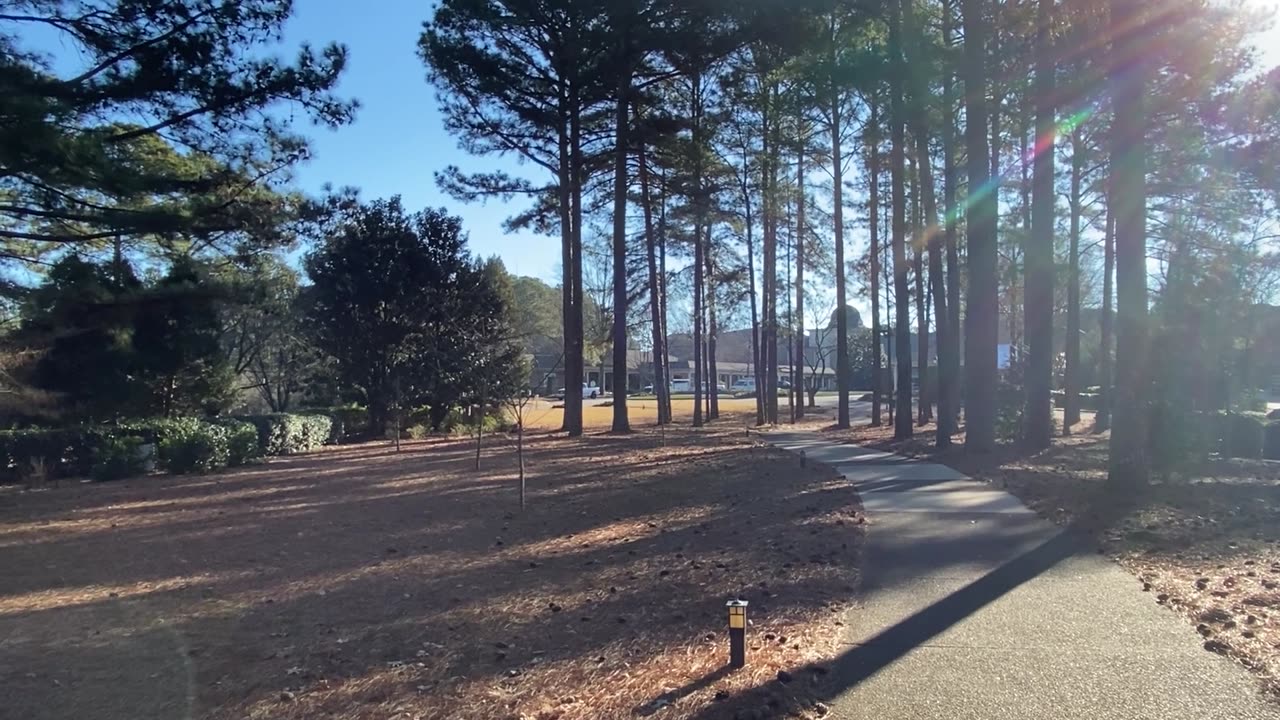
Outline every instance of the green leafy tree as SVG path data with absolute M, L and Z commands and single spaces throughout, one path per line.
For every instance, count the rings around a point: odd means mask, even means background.
M 318 346 L 334 358 L 341 382 L 354 389 L 368 405 L 371 431 L 383 434 L 396 408 L 427 405 L 433 426 L 439 426 L 452 408 L 472 403 L 494 382 L 492 373 L 503 368 L 493 351 L 508 330 L 506 306 L 483 268 L 469 256 L 459 220 L 437 209 L 407 214 L 398 197 L 352 209 L 345 223 L 304 261 L 312 286 L 307 312 L 308 326 Z M 519 347 L 512 343 L 506 348 L 513 362 L 519 358 Z
M 138 306 L 134 327 L 133 341 L 138 377 L 142 386 L 147 413 L 169 417 L 196 414 L 215 415 L 227 409 L 235 402 L 237 391 L 236 374 L 223 349 L 221 308 L 227 297 L 225 286 L 210 277 L 206 269 L 189 258 L 174 263 L 167 275 L 159 281 Z

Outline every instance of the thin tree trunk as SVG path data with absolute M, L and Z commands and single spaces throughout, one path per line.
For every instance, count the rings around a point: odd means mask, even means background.
M 776 88 L 771 85 L 766 90 L 766 114 L 764 155 L 765 159 L 765 209 L 764 228 L 765 232 L 764 283 L 764 342 L 763 346 L 767 419 L 770 424 L 777 425 L 779 421 L 778 402 L 777 303 L 778 158 L 779 142 L 776 118 L 773 117 Z
M 1115 260 L 1115 219 L 1113 208 L 1112 194 L 1108 188 L 1106 195 L 1106 213 L 1104 227 L 1104 266 L 1102 307 L 1100 321 L 1099 374 L 1099 390 L 1097 410 L 1095 418 L 1095 432 L 1105 432 L 1111 428 L 1112 374 L 1113 363 L 1112 358 L 1114 324 L 1113 319 L 1114 314 L 1113 303 L 1114 290 L 1113 283 Z
M 869 200 L 869 240 L 871 307 L 872 315 L 873 369 L 871 426 L 879 427 L 882 423 L 881 397 L 885 394 L 882 354 L 880 303 L 879 291 L 881 271 L 879 233 L 880 204 L 879 193 L 880 171 L 879 132 L 880 127 L 879 104 L 873 94 L 870 103 L 870 116 L 867 143 L 868 148 Z
M 765 425 L 765 407 L 761 390 L 763 386 L 760 370 L 761 357 L 760 348 L 760 320 L 757 307 L 754 237 L 754 221 L 748 182 L 746 150 L 744 148 L 743 157 L 744 168 L 741 189 L 744 204 L 747 259 L 751 319 L 752 371 L 755 382 L 756 426 Z
M 939 370 L 945 377 L 945 381 L 940 383 L 940 391 L 946 395 L 945 401 L 949 416 L 945 430 L 948 435 L 947 445 L 957 428 L 962 399 L 960 370 L 961 362 L 960 268 L 957 224 L 959 220 L 959 209 L 957 205 L 957 173 L 956 160 L 954 72 L 952 65 L 948 63 L 943 78 L 943 126 L 942 139 L 944 159 L 944 183 L 947 317 L 948 335 L 945 365 L 940 357 Z M 950 53 L 954 41 L 952 27 L 954 12 L 952 0 L 943 0 L 943 24 L 944 44 Z M 944 398 L 940 394 L 940 414 Z M 940 422 L 939 432 L 945 431 Z
M 906 71 L 903 60 L 901 32 L 902 0 L 892 0 L 889 41 L 890 65 L 891 119 L 891 176 L 893 211 L 892 244 L 896 311 L 897 383 L 895 439 L 909 439 L 913 434 L 913 423 L 911 407 L 912 363 L 909 340 L 910 334 L 909 324 L 910 308 L 906 251 L 905 142 L 903 80 Z
M 613 228 L 613 292 L 614 312 L 612 333 L 613 395 L 613 408 L 612 431 L 616 433 L 630 432 L 627 398 L 628 386 L 627 357 L 628 353 L 627 330 L 628 304 L 626 261 L 626 215 L 628 183 L 627 162 L 631 73 L 628 68 L 619 73 L 618 94 L 615 111 L 615 148 Z M 626 36 L 623 32 L 621 53 L 626 54 Z
M 572 212 L 572 159 L 568 126 L 568 116 L 561 118 L 558 137 L 560 164 L 558 171 L 558 185 L 559 215 L 562 246 L 562 282 L 561 286 L 563 349 L 566 395 L 564 399 L 565 407 L 562 430 L 572 434 L 574 425 L 571 414 L 569 396 L 573 387 L 570 383 L 570 361 L 574 348 L 574 323 L 576 315 L 576 306 L 572 276 L 574 261 L 573 225 Z
M 966 449 L 978 452 L 990 452 L 995 444 L 995 396 L 997 381 L 996 353 L 998 337 L 997 252 L 997 207 L 995 191 L 991 185 L 987 137 L 988 121 L 986 97 L 987 84 L 985 47 L 988 30 L 984 13 L 985 0 L 963 0 L 964 54 L 963 64 L 966 102 L 966 139 L 968 147 L 968 196 L 967 203 L 968 284 L 965 351 Z
M 1054 301 L 1054 231 L 1055 219 L 1054 156 L 1056 144 L 1054 60 L 1052 30 L 1053 0 L 1038 0 L 1034 87 L 1035 119 L 1034 167 L 1032 207 L 1032 224 L 1024 259 L 1026 270 L 1024 319 L 1029 350 L 1026 384 L 1026 440 L 1032 448 L 1047 448 L 1052 442 L 1052 382 L 1054 347 L 1053 317 Z
M 795 416 L 801 418 L 805 416 L 803 368 L 805 361 L 804 303 L 805 263 L 805 235 L 807 231 L 805 223 L 805 162 L 806 140 L 801 119 L 799 134 L 799 148 L 797 154 L 797 180 L 798 198 L 795 249 L 796 276 L 795 283 L 795 325 L 798 331 L 795 340 L 795 357 L 792 364 L 794 378 L 792 391 L 797 397 Z
M 569 435 L 574 438 L 583 434 L 583 400 L 581 390 L 585 375 L 584 341 L 582 258 L 582 197 L 584 177 L 584 162 L 581 140 L 581 116 L 577 85 L 570 89 L 570 128 L 569 147 L 570 153 L 572 262 L 568 272 L 567 284 L 572 286 L 573 305 L 571 323 L 566 324 L 565 332 L 570 337 L 565 359 L 566 371 L 565 425 Z
M 647 163 L 647 142 L 640 143 L 638 158 L 641 193 L 641 201 L 644 221 L 648 277 L 650 292 L 650 317 L 652 332 L 654 380 L 654 388 L 657 399 L 659 424 L 666 424 L 670 422 L 669 407 L 669 387 L 662 359 L 666 354 L 661 308 L 661 287 L 658 270 L 657 245 L 654 230 L 651 193 Z
M 836 40 L 833 26 L 830 59 L 833 75 L 830 79 L 829 97 L 833 190 L 833 228 L 835 249 L 836 315 L 837 332 L 836 367 L 838 398 L 837 415 L 837 427 L 850 428 L 849 397 L 850 366 L 848 352 L 848 320 L 845 308 L 847 304 L 846 289 L 843 206 L 843 170 L 841 122 L 842 118 L 841 95 L 834 76 L 836 61 Z
M 715 263 L 712 242 L 712 229 L 709 225 L 706 231 L 706 242 L 704 248 L 704 258 L 706 266 L 706 292 L 705 303 L 708 319 L 707 346 L 707 358 L 709 382 L 708 391 L 709 395 L 708 420 L 715 420 L 719 418 L 719 388 L 717 358 L 718 327 L 716 309 Z
M 1147 433 L 1148 417 L 1148 305 L 1146 281 L 1146 116 L 1143 96 L 1146 90 L 1143 22 L 1144 4 L 1138 0 L 1112 0 L 1112 36 L 1114 40 L 1111 72 L 1113 93 L 1112 161 L 1113 197 L 1115 204 L 1115 243 L 1117 311 L 1116 370 L 1113 411 L 1116 419 L 1110 443 L 1109 483 L 1118 488 L 1135 489 L 1148 483 Z
M 919 171 L 918 164 L 913 162 L 911 175 L 912 195 L 912 267 L 915 284 L 915 301 L 917 330 L 916 369 L 918 392 L 917 424 L 921 426 L 926 425 L 931 415 L 930 384 L 928 374 L 929 326 L 926 302 L 924 256 L 923 246 L 925 229 L 921 214 Z
M 949 404 L 954 394 L 952 387 L 953 379 L 946 370 L 947 366 L 946 355 L 951 351 L 950 340 L 951 327 L 942 264 L 942 251 L 943 237 L 938 226 L 937 203 L 928 145 L 922 128 L 916 142 L 924 215 L 923 230 L 928 251 L 929 277 L 929 296 L 932 300 L 937 339 L 938 356 L 936 381 L 932 385 L 938 407 L 937 412 L 936 445 L 940 448 L 950 447 L 953 429 L 954 413 Z M 921 356 L 921 368 L 928 368 L 928 337 L 926 331 L 923 342 L 925 349 Z
M 1086 160 L 1085 145 L 1080 129 L 1075 127 L 1071 133 L 1072 161 L 1070 183 L 1070 228 L 1067 288 L 1067 312 L 1065 338 L 1064 409 L 1063 435 L 1070 435 L 1072 426 L 1080 422 L 1080 406 L 1079 395 L 1081 323 L 1080 314 L 1080 240 L 1083 208 L 1082 199 L 1082 186 Z
M 892 220 L 892 191 L 889 197 L 882 203 L 880 215 L 888 220 L 882 223 L 880 245 L 882 256 L 881 266 L 882 272 L 882 286 L 884 290 L 885 323 L 893 323 L 894 309 L 892 299 L 893 285 L 890 273 L 892 262 L 891 250 L 892 246 L 891 232 Z M 884 378 L 887 383 L 886 392 L 889 424 L 895 426 L 896 390 L 895 372 L 886 372 Z M 886 356 L 892 370 L 897 358 L 897 350 L 894 345 L 896 331 L 891 333 L 886 325 L 885 336 L 887 345 Z
M 703 289 L 705 266 L 703 258 L 704 251 L 701 227 L 695 224 L 694 233 L 694 245 L 695 255 L 694 259 L 693 326 L 694 363 L 693 380 L 694 406 L 693 427 L 701 427 L 704 423 L 704 417 L 702 400 L 704 387 L 703 344 L 704 340 L 703 331 Z

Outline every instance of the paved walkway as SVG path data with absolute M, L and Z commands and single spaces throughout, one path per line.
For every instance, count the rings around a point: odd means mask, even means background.
M 778 433 L 763 436 L 778 446 L 832 466 L 849 479 L 860 494 L 870 522 L 859 602 L 849 617 L 847 647 L 830 674 L 839 690 L 831 702 L 834 718 L 983 720 L 1124 719 L 1243 719 L 1280 717 L 1280 711 L 1262 701 L 1253 677 L 1229 660 L 1206 651 L 1191 625 L 1154 601 L 1126 571 L 1089 549 L 1085 542 L 1037 517 L 1011 495 L 970 479 L 947 467 L 824 440 L 814 433 Z

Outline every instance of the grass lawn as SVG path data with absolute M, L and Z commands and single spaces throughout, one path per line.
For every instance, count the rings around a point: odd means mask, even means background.
M 1093 420 L 1087 414 L 1076 436 L 1056 439 L 1048 451 L 1028 452 L 1011 443 L 986 456 L 971 456 L 959 448 L 940 454 L 932 447 L 934 425 L 918 428 L 915 440 L 893 441 L 891 428 L 860 427 L 848 431 L 824 430 L 858 444 L 932 459 L 1011 491 L 1046 519 L 1089 533 L 1100 549 L 1134 574 L 1135 580 L 1156 602 L 1182 615 L 1189 623 L 1188 632 L 1199 632 L 1206 650 L 1228 655 L 1255 672 L 1270 694 L 1280 700 L 1280 462 L 1213 459 L 1166 479 L 1156 479 L 1144 492 L 1119 498 L 1106 484 L 1108 435 L 1087 434 Z
M 2 716 L 32 720 L 61 718 L 360 719 L 605 719 L 658 713 L 661 718 L 817 717 L 811 696 L 824 660 L 837 654 L 840 619 L 856 583 L 863 517 L 849 486 L 822 468 L 801 469 L 794 457 L 756 443 L 730 422 L 719 428 L 569 439 L 549 433 L 527 437 L 528 509 L 518 509 L 513 439 L 490 437 L 480 472 L 473 469 L 474 445 L 460 439 L 411 442 L 398 454 L 384 443 L 339 447 L 217 475 L 181 478 L 159 477 L 109 484 L 71 484 L 36 492 L 0 488 L 0 684 L 5 688 Z M 727 673 L 726 599 L 750 600 L 749 667 Z M 778 681 L 779 669 L 795 674 L 791 682 Z

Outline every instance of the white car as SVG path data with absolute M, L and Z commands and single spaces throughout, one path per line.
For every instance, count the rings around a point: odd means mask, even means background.
M 732 390 L 735 392 L 754 392 L 756 388 L 756 383 L 755 378 L 742 378 L 733 383 Z
M 584 399 L 596 399 L 601 396 L 602 392 L 601 388 L 583 382 L 582 389 L 582 393 L 581 397 Z M 555 396 L 562 399 L 568 396 L 565 388 L 560 388 Z

